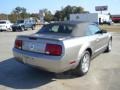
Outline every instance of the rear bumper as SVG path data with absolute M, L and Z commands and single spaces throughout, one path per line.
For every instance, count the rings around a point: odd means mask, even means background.
M 59 73 L 66 71 L 72 68 L 70 67 L 72 66 L 69 66 L 65 64 L 65 60 L 62 59 L 62 57 L 58 57 L 50 56 L 42 54 L 29 52 L 20 50 L 14 48 L 13 50 L 13 54 L 17 61 L 27 64 L 31 65 L 32 66 L 37 67 L 37 68 L 45 70 L 50 72 Z

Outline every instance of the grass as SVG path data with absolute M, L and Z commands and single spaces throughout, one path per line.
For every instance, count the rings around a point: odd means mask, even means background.
M 120 25 L 109 25 L 111 26 L 107 25 L 100 25 L 100 28 L 108 31 L 109 32 L 120 32 Z

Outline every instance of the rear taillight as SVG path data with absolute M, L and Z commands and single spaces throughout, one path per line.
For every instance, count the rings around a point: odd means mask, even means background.
M 62 53 L 62 46 L 61 45 L 53 44 L 46 44 L 46 46 L 45 53 L 51 55 L 60 56 Z
M 15 48 L 22 49 L 22 40 L 15 40 Z

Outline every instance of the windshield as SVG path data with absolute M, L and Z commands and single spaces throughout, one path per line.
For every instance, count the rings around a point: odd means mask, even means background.
M 40 29 L 38 33 L 56 33 L 69 34 L 71 33 L 74 27 L 73 25 L 65 24 L 49 24 L 45 25 Z
M 19 24 L 24 23 L 24 20 L 17 20 L 17 22 L 15 23 Z
M 5 24 L 7 22 L 3 21 L 0 21 L 0 24 Z

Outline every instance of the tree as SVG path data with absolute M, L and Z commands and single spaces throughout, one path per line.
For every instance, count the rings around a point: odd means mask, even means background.
M 81 7 L 74 7 L 73 12 L 74 13 L 83 13 L 84 11 L 85 10 Z
M 53 16 L 51 12 L 52 11 L 50 11 L 46 9 L 44 9 L 45 16 L 44 19 L 45 21 L 49 21 L 48 22 L 53 20 Z
M 8 16 L 8 17 L 11 22 L 15 23 L 17 19 L 17 15 L 12 13 Z
M 8 19 L 8 15 L 6 14 L 0 14 L 0 20 L 7 19 Z
M 84 11 L 84 8 L 83 8 L 79 6 L 80 7 L 72 6 L 69 5 L 64 8 L 61 9 L 63 10 L 57 11 L 56 12 L 54 16 L 54 20 L 64 20 L 65 18 L 69 19 L 69 15 L 71 14 L 82 13 L 88 13 L 88 11 Z
M 25 8 L 23 7 L 18 7 L 20 6 L 16 7 L 13 11 L 12 14 L 15 14 L 17 17 L 17 19 L 23 19 L 28 17 L 29 15 L 27 13 Z
M 62 21 L 63 19 L 63 12 L 61 11 L 56 11 L 56 13 L 54 15 L 54 21 Z
M 20 15 L 22 19 L 24 19 L 30 17 L 30 15 L 31 14 L 27 13 L 25 8 L 21 8 L 21 12 Z
M 46 9 L 44 9 L 44 11 L 45 15 L 44 20 L 49 22 L 50 21 L 54 20 L 55 21 L 62 21 L 67 19 L 68 21 L 69 19 L 69 15 L 72 14 L 76 13 L 74 14 L 79 13 L 90 13 L 88 11 L 84 11 L 84 8 L 83 8 L 79 6 L 80 7 L 75 6 L 71 6 L 69 5 L 65 7 L 63 9 L 63 6 L 61 10 L 57 10 L 54 15 L 52 14 L 50 10 Z M 32 17 L 36 19 L 40 18 L 39 17 L 39 14 L 37 13 L 31 13 L 33 14 L 27 13 L 27 12 L 26 8 L 22 7 L 19 7 L 19 6 L 15 8 L 11 13 L 12 14 L 7 15 L 9 14 L 0 14 L 0 19 L 8 19 L 13 22 L 17 22 L 15 21 L 19 19 L 23 19 L 27 18 Z
M 33 13 L 29 15 L 31 16 L 29 17 L 32 17 L 36 19 L 40 18 L 39 17 L 39 14 L 37 13 Z

